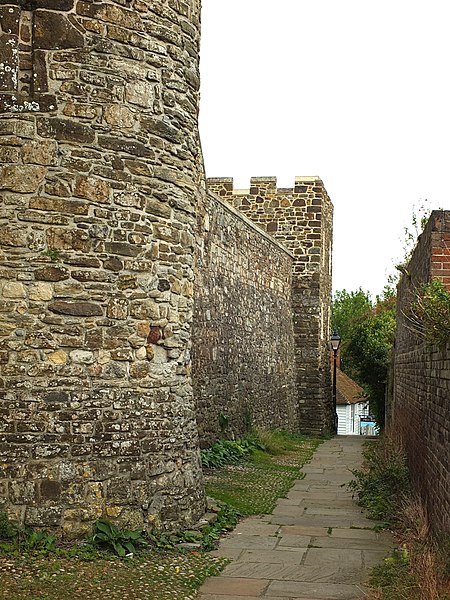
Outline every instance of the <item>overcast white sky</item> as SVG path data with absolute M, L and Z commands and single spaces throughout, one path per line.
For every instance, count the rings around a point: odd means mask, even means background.
M 450 0 L 243 0 L 203 0 L 202 25 L 200 127 L 207 177 L 234 176 L 235 188 L 248 188 L 251 176 L 278 176 L 278 187 L 293 187 L 295 175 L 317 175 L 321 177 L 335 207 L 333 275 L 335 289 L 355 290 L 360 286 L 374 293 L 381 292 L 394 261 L 402 256 L 403 228 L 410 223 L 414 205 L 418 207 L 427 199 L 430 208 L 450 208 L 449 188 L 450 100 Z

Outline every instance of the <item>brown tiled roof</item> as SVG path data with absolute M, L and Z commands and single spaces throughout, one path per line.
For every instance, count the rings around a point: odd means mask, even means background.
M 339 369 L 337 367 L 336 374 L 336 400 L 337 404 L 354 404 L 364 400 L 364 389 Z

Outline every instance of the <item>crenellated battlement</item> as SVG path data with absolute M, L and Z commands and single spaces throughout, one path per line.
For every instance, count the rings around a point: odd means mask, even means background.
M 323 187 L 323 183 L 320 177 L 316 176 L 296 176 L 294 182 L 294 187 L 290 188 L 277 188 L 277 176 L 259 176 L 250 178 L 250 188 L 234 188 L 234 181 L 233 177 L 223 177 L 207 178 L 207 184 L 210 190 L 217 193 L 217 191 L 222 189 L 237 195 L 248 195 L 257 194 L 262 190 L 270 190 L 275 192 L 275 194 L 296 194 L 305 193 L 304 186 L 310 187 L 311 185 Z
M 330 327 L 331 270 L 332 230 L 333 207 L 322 180 L 317 176 L 296 176 L 293 188 L 278 188 L 276 176 L 251 177 L 249 189 L 234 189 L 234 178 L 207 178 L 207 189 L 217 195 L 255 223 L 289 250 L 294 255 L 293 272 L 293 304 L 297 370 L 297 387 L 299 398 L 301 428 L 319 434 L 330 418 L 328 406 L 329 393 L 328 350 L 327 342 Z

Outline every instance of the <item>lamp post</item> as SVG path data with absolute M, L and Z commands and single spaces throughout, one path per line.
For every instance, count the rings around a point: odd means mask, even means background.
M 333 350 L 333 372 L 332 393 L 334 416 L 334 432 L 337 433 L 338 427 L 337 405 L 336 382 L 337 357 L 337 353 L 340 345 L 341 339 L 339 335 L 336 331 L 333 331 L 330 340 L 331 349 Z

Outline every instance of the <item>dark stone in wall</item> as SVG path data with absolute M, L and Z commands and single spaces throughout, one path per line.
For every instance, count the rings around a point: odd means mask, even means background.
M 81 30 L 72 23 L 69 16 L 55 12 L 51 12 L 46 10 L 36 10 L 34 18 L 34 47 L 37 49 L 57 49 L 78 48 L 83 47 L 85 43 L 85 39 Z

